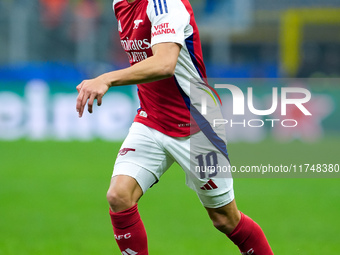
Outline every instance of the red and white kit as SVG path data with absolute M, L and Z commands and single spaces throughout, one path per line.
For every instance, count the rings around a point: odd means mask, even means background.
M 128 175 L 134 177 L 145 192 L 153 183 L 157 181 L 173 162 L 179 163 L 186 173 L 187 185 L 197 192 L 203 204 L 209 207 L 217 207 L 229 203 L 234 198 L 231 178 L 219 178 L 214 174 L 205 174 L 195 170 L 195 165 L 204 166 L 206 159 L 214 166 L 220 165 L 229 166 L 226 149 L 224 129 L 218 132 L 212 128 L 208 120 L 199 111 L 201 107 L 201 95 L 207 91 L 211 92 L 204 81 L 206 75 L 198 29 L 196 24 L 191 6 L 188 0 L 139 0 L 129 3 L 125 0 L 114 0 L 113 7 L 118 23 L 118 28 L 122 45 L 128 56 L 131 66 L 153 55 L 152 45 L 171 42 L 180 45 L 181 49 L 173 77 L 159 81 L 143 84 L 138 84 L 138 94 L 140 101 L 140 106 L 129 134 L 122 146 L 121 151 L 126 152 L 119 154 L 115 164 L 114 175 Z M 194 146 L 198 142 L 200 146 Z M 215 108 L 219 111 L 219 106 Z
M 152 47 L 157 44 L 164 43 L 175 43 L 181 46 L 174 76 L 170 78 L 145 84 L 138 84 L 138 93 L 140 101 L 140 107 L 128 134 L 118 154 L 114 167 L 113 176 L 122 175 L 131 176 L 138 182 L 144 193 L 155 183 L 175 161 L 185 170 L 187 185 L 195 191 L 204 206 L 215 213 L 224 206 L 232 202 L 234 198 L 233 181 L 230 174 L 217 171 L 229 168 L 224 126 L 213 127 L 212 119 L 221 118 L 219 106 L 212 93 L 212 89 L 205 81 L 206 76 L 198 30 L 190 4 L 188 0 L 136 0 L 130 4 L 127 0 L 114 0 L 113 8 L 118 21 L 118 29 L 120 34 L 121 44 L 127 53 L 131 66 L 152 56 Z M 123 255 L 132 254 L 148 255 L 147 236 L 136 205 L 126 210 L 117 212 L 110 212 L 112 222 L 117 242 Z M 231 233 L 224 231 L 228 236 L 239 248 L 242 254 L 271 255 L 273 254 L 261 229 L 255 222 L 241 213 L 241 218 L 235 229 Z
M 138 85 L 138 93 L 140 100 L 141 107 L 135 121 L 142 123 L 163 133 L 170 136 L 181 137 L 190 135 L 190 111 L 187 106 L 185 100 L 189 100 L 190 90 L 190 80 L 195 79 L 200 79 L 206 76 L 198 30 L 189 1 L 171 0 L 138 0 L 132 3 L 122 0 L 116 0 L 114 3 L 114 10 L 118 21 L 121 43 L 128 56 L 131 65 L 141 61 L 152 55 L 151 47 L 157 43 L 173 42 L 182 46 L 175 71 L 175 75 L 169 79 Z

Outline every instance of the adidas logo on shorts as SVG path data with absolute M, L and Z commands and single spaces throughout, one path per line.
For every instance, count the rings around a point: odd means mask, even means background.
M 205 190 L 213 190 L 218 188 L 218 186 L 210 179 L 205 185 L 200 188 L 200 189 Z

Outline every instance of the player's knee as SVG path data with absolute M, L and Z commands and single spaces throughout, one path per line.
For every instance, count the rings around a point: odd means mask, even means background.
M 211 218 L 213 224 L 216 229 L 225 234 L 229 234 L 234 230 L 237 225 L 238 222 L 230 218 L 229 218 L 225 215 L 219 215 L 219 217 L 217 217 Z
M 241 219 L 241 215 L 237 208 L 235 201 L 233 200 L 232 202 L 222 207 L 213 209 L 209 208 L 207 208 L 207 210 L 209 214 L 211 220 L 216 229 L 226 234 L 230 234 L 235 228 L 237 226 Z
M 133 206 L 135 203 L 136 202 L 132 201 L 132 197 L 129 193 L 129 192 L 122 190 L 109 189 L 109 190 L 107 193 L 107 200 L 109 204 L 112 211 L 115 212 L 122 211 L 127 209 Z
M 227 220 L 218 219 L 214 219 L 213 221 L 212 219 L 212 222 L 215 228 L 222 232 L 223 233 L 227 234 L 231 232 L 230 229 L 231 227 Z

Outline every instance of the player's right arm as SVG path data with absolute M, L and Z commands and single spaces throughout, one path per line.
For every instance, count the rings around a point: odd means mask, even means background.
M 172 77 L 174 74 L 177 61 L 181 47 L 175 43 L 160 43 L 152 46 L 153 54 L 154 55 L 130 67 L 123 69 L 106 73 L 97 77 L 97 78 L 82 81 L 77 87 L 78 95 L 77 100 L 76 109 L 79 114 L 79 117 L 82 117 L 86 103 L 88 104 L 88 111 L 92 114 L 94 101 L 96 98 L 98 106 L 102 104 L 102 98 L 111 86 L 116 86 L 146 83 Z
M 184 43 L 185 39 L 186 28 L 189 28 L 189 35 L 192 28 L 188 27 L 190 20 L 190 16 L 181 0 L 166 1 L 167 9 L 162 15 L 156 13 L 156 7 L 154 3 L 150 1 L 147 11 L 147 13 L 152 24 L 151 29 L 151 33 L 156 35 L 151 37 L 151 42 L 153 54 L 154 55 L 128 68 L 106 73 L 94 79 L 84 81 L 77 86 L 78 95 L 76 108 L 80 118 L 83 114 L 84 108 L 88 103 L 88 111 L 92 113 L 94 100 L 97 99 L 97 104 L 100 105 L 103 97 L 110 87 L 115 86 L 146 83 L 163 79 L 168 78 L 174 75 L 175 70 L 179 54 Z M 157 27 L 161 27 L 165 24 L 174 31 L 174 33 L 164 34 L 157 34 Z
M 181 46 L 175 43 L 169 43 L 163 43 L 157 44 L 152 47 L 153 54 L 154 55 L 128 68 L 115 71 L 108 73 L 102 75 L 102 77 L 109 86 L 118 86 L 125 85 L 146 83 L 164 79 L 170 77 L 174 75 L 178 57 L 180 52 Z

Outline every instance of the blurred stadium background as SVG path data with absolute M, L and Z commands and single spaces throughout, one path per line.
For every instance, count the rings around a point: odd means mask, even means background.
M 103 105 L 92 115 L 86 114 L 80 121 L 75 111 L 76 85 L 84 79 L 127 66 L 127 58 L 121 47 L 111 1 L 92 0 L 0 0 L 0 254 L 120 254 L 114 242 L 105 197 L 115 157 L 133 119 L 138 103 L 135 85 L 112 89 L 105 97 Z M 286 133 L 279 129 L 231 129 L 229 152 L 234 165 L 251 165 L 264 163 L 281 164 L 327 163 L 339 165 L 340 120 L 340 4 L 339 0 L 190 0 L 200 29 L 204 57 L 209 77 L 230 79 L 235 78 L 307 78 L 312 79 L 312 98 L 313 120 L 297 116 L 307 127 Z M 340 254 L 339 235 L 340 222 L 337 217 L 340 210 L 339 179 L 295 178 L 251 179 L 235 178 L 239 207 L 263 226 L 276 254 Z M 208 254 L 213 249 L 215 254 L 238 254 L 237 249 L 213 228 L 194 194 L 185 187 L 182 172 L 175 166 L 164 177 L 160 185 L 156 185 L 139 204 L 149 234 L 151 254 Z M 258 102 L 262 102 L 270 90 L 263 87 L 257 91 Z M 174 181 L 177 189 L 173 190 Z

